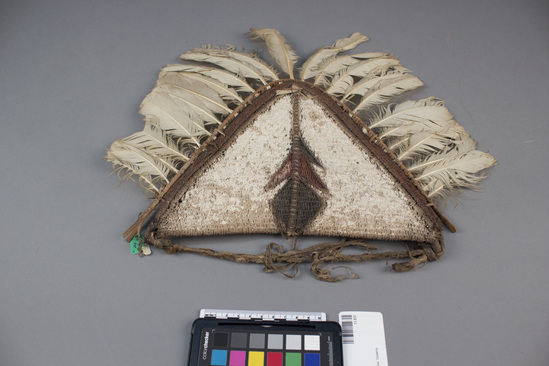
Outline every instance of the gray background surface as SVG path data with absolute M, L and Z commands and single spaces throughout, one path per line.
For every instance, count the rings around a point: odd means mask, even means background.
M 496 0 L 243 1 L 145 1 L 3 0 L 0 4 L 0 362 L 2 366 L 45 365 L 186 365 L 190 326 L 201 307 L 325 311 L 333 321 L 341 310 L 381 311 L 385 317 L 389 365 L 547 365 L 549 361 L 549 331 L 548 164 L 549 6 L 546 0 Z M 177 61 L 179 54 L 201 44 L 231 44 L 252 49 L 260 47 L 245 35 L 249 27 L 272 27 L 281 30 L 303 60 L 318 48 L 359 30 L 372 39 L 358 50 L 392 52 L 427 85 L 413 97 L 437 96 L 445 100 L 459 122 L 478 140 L 480 149 L 491 153 L 500 160 L 482 185 L 483 192 L 460 195 L 460 203 L 442 209 L 459 229 L 457 233 L 444 232 L 447 250 L 442 260 L 407 274 L 393 273 L 384 261 L 352 265 L 361 278 L 334 284 L 316 281 L 305 266 L 294 281 L 262 272 L 261 266 L 236 264 L 193 255 L 168 255 L 158 250 L 143 260 L 131 254 L 121 234 L 150 203 L 133 182 L 120 183 L 103 156 L 111 142 L 143 128 L 138 108 L 143 97 L 153 88 L 160 67 Z M 269 241 L 285 242 L 277 237 L 225 237 L 188 240 L 190 244 L 260 252 Z

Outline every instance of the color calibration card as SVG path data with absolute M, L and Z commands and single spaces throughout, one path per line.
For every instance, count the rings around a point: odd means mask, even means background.
M 342 362 L 341 347 L 341 328 L 337 323 L 329 322 L 316 322 L 311 326 L 312 322 L 291 322 L 283 321 L 277 322 L 207 319 L 197 319 L 193 326 L 193 340 L 191 345 L 190 366 L 341 366 Z
M 378 312 L 347 311 L 339 313 L 339 321 L 342 327 L 343 339 L 343 356 L 345 366 L 388 366 L 387 354 L 383 319 L 382 314 Z

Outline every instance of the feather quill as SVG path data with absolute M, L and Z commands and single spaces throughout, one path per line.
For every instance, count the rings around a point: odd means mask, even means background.
M 381 57 L 379 58 L 375 58 L 363 60 L 348 67 L 342 70 L 335 75 L 334 76 L 331 83 L 326 89 L 327 93 L 334 95 L 344 94 L 354 83 L 355 78 L 361 78 L 366 77 L 375 70 L 381 67 L 390 67 L 399 65 L 399 61 L 397 59 L 390 57 Z
M 426 190 L 431 197 L 440 193 L 442 189 L 447 189 L 451 194 L 457 188 L 474 188 L 477 183 L 486 176 L 480 172 L 495 165 L 497 161 L 489 154 L 478 150 L 474 150 L 469 152 L 457 155 L 440 161 L 426 168 L 416 179 Z
M 384 103 L 397 96 L 398 96 L 407 91 L 411 91 L 424 85 L 420 79 L 412 75 L 407 74 L 397 78 L 387 80 L 383 80 L 379 82 L 366 93 L 361 100 L 353 110 L 354 114 L 376 105 Z
M 397 78 L 405 74 L 408 70 L 400 65 L 395 65 L 397 66 L 382 67 L 375 69 L 367 76 L 363 78 L 349 87 L 341 99 L 344 102 L 352 98 L 356 95 L 362 96 L 365 94 L 379 82 L 385 80 Z
M 464 136 L 468 136 L 464 129 L 456 121 L 452 120 L 448 124 L 446 128 L 441 131 L 435 132 L 422 132 L 411 135 L 407 140 L 407 145 L 399 149 L 398 148 L 397 156 L 402 162 L 420 156 L 438 152 L 443 150 L 448 146 L 461 140 Z M 390 146 L 390 150 L 394 150 Z
M 256 38 L 261 38 L 266 42 L 269 52 L 283 71 L 292 79 L 294 78 L 293 69 L 298 57 L 286 40 L 277 30 L 268 28 L 258 29 L 251 28 L 250 31 L 254 36 Z
M 108 151 L 106 159 L 119 167 L 119 171 L 126 170 L 127 176 L 137 175 L 142 186 L 146 189 L 155 192 L 159 192 L 169 181 L 171 169 L 168 165 L 156 157 L 149 154 L 143 150 L 135 147 L 125 141 L 119 139 L 114 142 Z
M 160 128 L 157 123 L 155 123 L 149 120 L 145 125 L 144 130 L 133 134 L 122 140 L 136 147 L 148 152 L 152 155 L 166 157 L 174 162 L 174 167 L 177 168 L 183 163 L 189 160 L 189 157 L 182 153 L 178 145 L 171 136 Z
M 168 134 L 180 139 L 183 142 L 189 142 L 199 146 L 201 136 L 210 134 L 206 128 L 202 119 L 195 113 L 190 105 L 184 102 L 179 103 L 166 93 L 156 89 L 146 97 L 141 105 L 140 113 L 145 116 L 145 120 L 156 123 L 160 128 Z
M 412 162 L 407 164 L 407 168 L 413 175 L 417 177 L 421 175 L 423 171 L 431 166 L 438 164 L 446 160 L 451 159 L 457 156 L 468 153 L 475 150 L 477 146 L 476 141 L 466 134 L 459 140 L 455 142 L 455 144 L 446 146 L 439 152 L 423 157 L 419 158 Z
M 301 80 L 306 80 L 315 77 L 318 73 L 320 69 L 320 65 L 322 65 L 324 61 L 338 55 L 339 53 L 348 51 L 355 48 L 362 43 L 366 42 L 370 39 L 357 31 L 349 37 L 338 40 L 330 46 L 320 48 L 307 59 L 303 65 L 301 71 Z
M 258 81 L 265 85 L 270 81 L 279 79 L 276 73 L 265 63 L 262 60 L 251 54 L 246 54 L 235 51 L 233 46 L 226 49 L 207 47 L 203 48 L 198 48 L 192 51 L 183 54 L 179 57 L 184 60 L 201 62 L 213 64 L 225 69 L 241 77 Z
M 313 83 L 321 86 L 327 88 L 336 75 L 346 68 L 356 64 L 362 61 L 377 58 L 396 58 L 392 55 L 387 53 L 375 52 L 369 52 L 352 55 L 334 56 L 325 60 L 318 66 L 318 70 L 311 70 L 316 75 Z
M 225 84 L 220 82 L 217 80 L 207 76 L 196 73 L 180 71 L 178 72 L 165 72 L 162 70 L 159 76 L 159 80 L 163 80 L 165 78 L 170 74 L 175 74 L 185 79 L 187 79 L 200 82 L 204 84 L 209 88 L 215 91 L 224 101 L 231 102 L 241 102 L 244 100 L 238 95 L 237 91 Z
M 205 76 L 216 80 L 230 87 L 235 88 L 237 92 L 247 93 L 251 93 L 255 91 L 244 79 L 233 73 L 218 68 L 201 66 L 180 64 L 175 64 L 173 65 L 169 65 L 163 68 L 160 74 L 170 72 L 186 72 Z
M 202 83 L 187 79 L 179 73 L 168 73 L 163 75 L 158 81 L 157 88 L 166 91 L 183 99 L 193 101 L 203 106 L 208 109 L 213 113 L 224 115 L 233 111 L 229 108 L 223 100 L 217 91 Z
M 376 113 L 372 112 L 373 118 L 367 120 L 368 124 L 371 129 L 382 128 L 399 128 L 420 123 L 426 120 L 438 121 L 440 123 L 452 120 L 453 116 L 445 106 L 443 101 L 435 97 L 430 97 L 416 101 L 412 100 L 403 102 L 394 106 L 382 108 Z M 402 135 L 414 132 L 413 130 L 403 131 Z

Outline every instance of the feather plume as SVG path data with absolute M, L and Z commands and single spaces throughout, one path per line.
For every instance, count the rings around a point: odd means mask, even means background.
M 213 64 L 225 69 L 243 78 L 256 80 L 265 85 L 270 81 L 279 79 L 276 73 L 262 60 L 251 54 L 246 54 L 235 51 L 233 46 L 225 49 L 210 47 L 198 48 L 192 51 L 183 54 L 179 57 L 184 60 L 201 62 Z
M 143 188 L 152 192 L 159 192 L 169 181 L 171 167 L 164 162 L 142 150 L 133 146 L 127 142 L 119 139 L 113 143 L 107 153 L 106 159 L 118 167 L 119 173 L 125 169 L 127 176 L 136 175 Z
M 425 121 L 434 121 L 440 123 L 452 120 L 453 116 L 445 106 L 443 101 L 435 97 L 430 97 L 417 101 L 411 100 L 392 106 L 381 108 L 378 113 L 372 112 L 374 118 L 367 119 L 370 129 L 383 128 L 400 128 L 404 126 L 411 126 L 409 130 L 403 132 L 401 135 L 417 132 L 413 130 L 414 126 L 418 126 Z M 419 131 L 423 131 L 421 128 Z M 395 132 L 393 135 L 397 135 Z
M 490 154 L 477 150 L 472 151 L 444 159 L 426 168 L 416 179 L 425 189 L 428 193 L 430 197 L 440 194 L 443 189 L 447 189 L 451 194 L 456 187 L 463 188 L 474 188 L 477 183 L 486 176 L 480 172 L 495 165 L 496 161 Z
M 161 76 L 157 84 L 157 88 L 185 100 L 190 100 L 201 105 L 211 111 L 212 113 L 224 115 L 229 113 L 232 111 L 223 100 L 218 92 L 203 83 L 187 79 L 179 73 L 166 73 Z
M 420 79 L 412 75 L 407 74 L 397 78 L 387 80 L 383 80 L 379 82 L 366 93 L 361 100 L 353 110 L 354 113 L 358 113 L 375 105 L 384 103 L 397 96 L 398 96 L 407 91 L 413 90 L 424 85 Z
M 410 135 L 407 139 L 407 144 L 398 150 L 397 156 L 402 162 L 420 156 L 438 152 L 443 150 L 448 146 L 455 143 L 468 135 L 463 128 L 456 121 L 452 120 L 442 131 L 422 132 Z M 394 151 L 392 147 L 389 148 Z
M 335 56 L 325 59 L 318 67 L 311 71 L 316 76 L 313 83 L 321 86 L 325 88 L 329 86 L 330 83 L 339 72 L 348 67 L 365 60 L 376 58 L 394 58 L 392 54 L 377 52 L 369 52 L 352 55 Z
M 221 82 L 213 78 L 197 73 L 181 71 L 177 72 L 166 72 L 164 68 L 160 73 L 159 80 L 167 79 L 167 75 L 174 73 L 182 78 L 200 82 L 204 84 L 209 88 L 214 90 L 224 101 L 231 102 L 242 102 L 243 100 L 239 95 L 236 90 Z
M 477 142 L 468 135 L 463 135 L 461 139 L 456 141 L 455 144 L 444 147 L 441 151 L 419 158 L 412 162 L 407 164 L 407 169 L 416 177 L 420 176 L 424 170 L 432 166 L 440 163 L 444 161 L 475 150 L 477 146 Z
M 316 76 L 320 70 L 320 65 L 322 65 L 324 61 L 338 55 L 338 54 L 355 48 L 363 42 L 367 42 L 369 38 L 358 32 L 354 32 L 350 37 L 338 40 L 330 46 L 320 48 L 307 59 L 303 65 L 301 71 L 301 80 L 306 80 Z
M 167 158 L 174 162 L 174 168 L 178 168 L 183 163 L 189 160 L 189 157 L 181 152 L 180 148 L 175 140 L 171 138 L 171 136 L 160 128 L 158 124 L 149 120 L 145 125 L 144 130 L 133 134 L 122 140 L 135 147 L 143 150 L 155 156 L 162 156 Z
M 354 83 L 355 78 L 361 78 L 369 76 L 369 74 L 381 67 L 390 67 L 399 65 L 398 59 L 391 57 L 382 57 L 378 58 L 375 58 L 363 60 L 339 71 L 333 78 L 331 83 L 326 89 L 327 93 L 334 95 L 344 94 Z
M 234 87 L 238 93 L 252 93 L 256 90 L 250 86 L 244 79 L 230 72 L 218 68 L 201 66 L 180 64 L 175 64 L 173 65 L 168 65 L 161 70 L 160 75 L 169 72 L 186 72 L 205 76 L 216 80 L 230 87 Z
M 277 30 L 268 28 L 258 29 L 251 28 L 250 31 L 256 38 L 261 38 L 266 42 L 269 52 L 283 71 L 292 79 L 294 78 L 293 67 L 296 62 L 298 57 L 287 42 L 286 40 Z
M 155 123 L 164 131 L 168 134 L 180 139 L 183 142 L 192 143 L 199 147 L 201 136 L 210 134 L 206 128 L 202 119 L 185 101 L 179 103 L 175 100 L 167 93 L 155 90 L 145 98 L 141 105 L 140 113 L 144 115 L 146 121 L 150 121 Z
M 385 80 L 397 78 L 410 71 L 400 65 L 390 66 L 385 66 L 377 68 L 371 71 L 369 75 L 363 78 L 349 87 L 341 99 L 344 102 L 352 98 L 353 96 L 358 95 L 362 96 L 365 94 L 379 82 Z

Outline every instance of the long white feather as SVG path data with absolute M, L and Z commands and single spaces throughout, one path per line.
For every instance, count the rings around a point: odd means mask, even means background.
M 179 97 L 186 100 L 194 101 L 201 104 L 213 113 L 224 115 L 233 111 L 229 108 L 223 100 L 218 92 L 203 83 L 187 79 L 179 73 L 166 73 L 161 76 L 157 84 L 157 88 L 178 96 Z
M 426 119 L 417 120 L 397 127 L 387 128 L 379 131 L 378 136 L 383 139 L 391 137 L 395 137 L 408 135 L 413 134 L 418 134 L 426 132 L 429 133 L 440 133 L 446 130 L 453 121 L 449 119 L 450 120 L 444 120 L 432 118 L 424 118 Z
M 256 38 L 261 38 L 266 42 L 269 52 L 283 71 L 292 79 L 294 78 L 293 69 L 298 57 L 286 40 L 277 30 L 267 28 L 257 29 L 251 28 L 250 31 Z
M 397 78 L 405 74 L 408 70 L 399 64 L 394 66 L 386 66 L 375 69 L 371 71 L 370 75 L 353 84 L 345 91 L 345 95 L 341 97 L 341 101 L 345 101 L 351 98 L 356 95 L 364 95 L 379 82 L 385 80 Z
M 237 92 L 248 93 L 252 93 L 256 90 L 250 86 L 244 79 L 233 73 L 213 67 L 208 67 L 192 65 L 178 64 L 171 65 L 168 65 L 162 69 L 160 75 L 164 72 L 188 72 L 212 78 L 230 87 L 235 88 Z
M 149 120 L 145 125 L 144 130 L 133 134 L 122 140 L 132 145 L 146 151 L 155 156 L 162 156 L 172 160 L 175 162 L 174 168 L 189 160 L 189 157 L 181 152 L 179 147 L 175 140 L 167 133 L 162 130 L 157 124 Z
M 156 157 L 151 155 L 143 150 L 136 147 L 125 141 L 119 139 L 112 144 L 107 154 L 107 160 L 118 166 L 122 170 L 126 170 L 128 175 L 137 175 L 141 181 L 147 183 L 144 188 L 158 192 L 164 186 L 169 182 L 169 178 L 172 171 L 171 167 Z
M 420 176 L 425 169 L 442 162 L 470 152 L 475 150 L 477 146 L 477 142 L 468 135 L 465 135 L 453 145 L 449 145 L 439 152 L 415 160 L 414 162 L 407 164 L 407 169 L 416 177 Z
M 354 114 L 376 105 L 384 103 L 401 94 L 407 91 L 411 91 L 424 85 L 420 79 L 412 75 L 408 74 L 394 79 L 380 81 L 365 94 L 361 100 L 353 110 Z
M 379 58 L 374 58 L 361 61 L 342 70 L 335 75 L 331 83 L 326 89 L 327 93 L 334 95 L 344 94 L 354 83 L 354 78 L 361 78 L 366 77 L 375 70 L 381 67 L 387 67 L 400 65 L 397 59 L 390 57 L 381 57 Z
M 329 86 L 330 82 L 334 79 L 335 75 L 341 72 L 346 68 L 365 60 L 377 58 L 392 58 L 397 59 L 392 55 L 387 53 L 375 52 L 367 52 L 365 53 L 355 54 L 351 55 L 335 56 L 328 58 L 321 63 L 318 67 L 311 71 L 316 75 L 313 83 L 321 86 L 325 88 Z
M 172 71 L 165 71 L 165 68 L 160 71 L 159 80 L 165 79 L 167 75 L 171 74 L 175 74 L 186 79 L 200 82 L 205 84 L 209 88 L 213 89 L 224 101 L 231 102 L 242 102 L 243 100 L 239 95 L 236 90 L 221 82 L 213 78 L 198 73 L 181 71 L 176 72 Z
M 208 47 L 198 48 L 192 51 L 185 53 L 180 56 L 183 60 L 202 62 L 213 64 L 225 69 L 241 77 L 257 80 L 263 84 L 266 84 L 270 81 L 279 79 L 276 73 L 262 60 L 251 54 L 246 54 L 235 51 L 233 46 L 227 49 Z
M 397 150 L 397 157 L 402 161 L 412 159 L 420 155 L 425 155 L 441 151 L 448 146 L 461 140 L 464 136 L 468 136 L 463 127 L 453 120 L 448 124 L 446 128 L 441 131 L 423 132 L 412 134 L 407 141 L 407 145 Z M 394 150 L 390 146 L 390 150 Z
M 156 123 L 165 132 L 180 139 L 184 142 L 191 142 L 199 147 L 201 136 L 210 134 L 206 128 L 202 119 L 196 114 L 187 102 L 178 102 L 167 93 L 158 90 L 156 87 L 143 101 L 141 105 L 140 113 L 145 116 L 145 119 Z
M 315 77 L 320 71 L 320 65 L 322 65 L 324 61 L 333 57 L 341 53 L 355 48 L 363 42 L 367 42 L 369 38 L 358 32 L 354 32 L 350 37 L 337 40 L 330 46 L 320 48 L 304 62 L 300 72 L 301 80 L 306 80 Z
M 470 152 L 458 155 L 441 161 L 425 169 L 416 179 L 424 187 L 431 196 L 440 191 L 442 186 L 451 192 L 456 188 L 473 188 L 479 181 L 486 177 L 480 172 L 496 164 L 496 160 L 489 154 L 478 150 L 475 150 Z
M 383 108 L 377 113 L 373 113 L 373 118 L 366 120 L 371 129 L 382 128 L 398 128 L 405 126 L 419 124 L 426 120 L 438 121 L 440 123 L 452 120 L 453 116 L 445 106 L 443 101 L 435 97 L 429 97 L 417 101 L 413 100 L 406 101 L 396 105 Z M 409 133 L 405 131 L 402 135 Z

